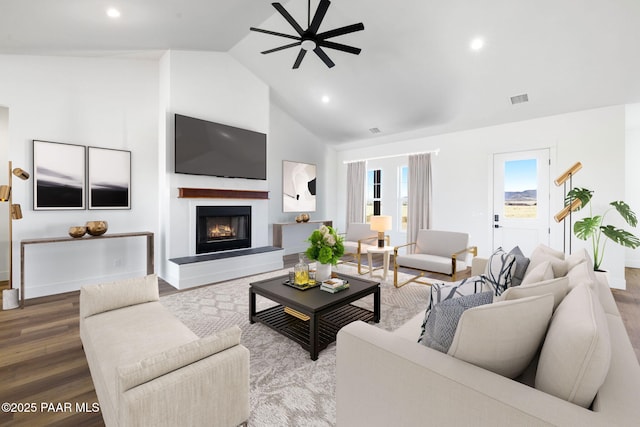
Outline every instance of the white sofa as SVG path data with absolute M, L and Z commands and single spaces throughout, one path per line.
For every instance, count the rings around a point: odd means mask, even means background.
M 590 408 L 586 408 L 544 392 L 524 383 L 503 376 L 417 343 L 425 313 L 420 313 L 395 332 L 389 332 L 362 322 L 354 322 L 340 330 L 337 339 L 337 426 L 405 426 L 428 425 L 457 426 L 530 426 L 545 425 L 568 426 L 628 426 L 640 424 L 640 367 L 605 277 L 599 275 L 593 302 L 601 304 L 606 318 L 602 323 L 610 338 L 610 363 L 604 379 Z M 483 263 L 474 261 L 473 274 L 482 273 Z M 540 368 L 535 359 L 529 368 Z
M 249 415 L 249 351 L 240 344 L 240 330 L 237 326 L 200 339 L 159 303 L 157 276 L 151 275 L 142 278 L 82 287 L 80 295 L 80 334 L 103 417 L 106 426 L 236 426 L 247 422 Z

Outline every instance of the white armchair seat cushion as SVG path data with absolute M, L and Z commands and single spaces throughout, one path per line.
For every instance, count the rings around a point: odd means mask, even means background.
M 356 241 L 344 241 L 343 243 L 345 251 L 345 253 L 357 253 L 358 247 L 358 242 Z M 373 247 L 378 245 L 371 245 L 363 243 L 361 243 L 360 248 L 360 253 L 362 254 L 366 254 L 369 247 Z
M 404 267 L 441 273 L 446 274 L 451 274 L 452 265 L 451 254 L 447 257 L 425 254 L 410 254 L 406 255 L 399 255 L 397 258 L 397 264 Z M 461 271 L 467 268 L 467 263 L 459 259 L 456 264 L 456 271 Z

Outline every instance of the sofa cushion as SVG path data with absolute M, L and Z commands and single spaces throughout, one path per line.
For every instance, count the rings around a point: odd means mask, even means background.
M 159 296 L 157 276 L 154 274 L 147 276 L 121 280 L 116 282 L 85 286 L 81 287 L 80 298 L 80 317 L 85 318 L 100 313 L 120 308 L 159 300 Z
M 593 269 L 588 262 L 584 261 L 574 266 L 571 270 L 570 269 L 567 275 L 569 281 L 569 288 L 572 289 L 576 287 L 581 284 L 585 284 L 589 286 L 594 292 L 597 288 L 597 284 Z
M 493 292 L 489 291 L 463 296 L 446 300 L 434 305 L 426 322 L 424 335 L 422 337 L 420 342 L 424 345 L 444 353 L 448 351 L 454 337 L 460 317 L 464 311 L 470 308 L 491 303 L 493 299 Z
M 522 282 L 522 285 L 526 285 L 548 280 L 552 279 L 555 277 L 550 261 L 544 261 L 531 270 L 525 277 Z
M 525 277 L 537 266 L 541 263 L 547 261 L 551 263 L 554 273 L 554 277 L 561 277 L 566 275 L 568 271 L 567 262 L 566 264 L 564 253 L 553 249 L 545 245 L 539 244 L 534 250 L 530 256 L 530 262 Z
M 554 298 L 554 304 L 553 309 L 555 311 L 568 292 L 569 288 L 569 279 L 566 277 L 562 277 L 543 281 L 536 283 L 527 284 L 517 287 L 511 287 L 504 292 L 502 296 L 502 300 L 506 301 L 523 298 L 548 294 L 552 294 Z
M 500 246 L 489 258 L 484 275 L 487 281 L 494 289 L 495 295 L 501 295 L 506 289 L 512 285 L 512 278 L 516 268 L 515 259 L 515 255 L 505 252 Z
M 418 341 L 420 343 L 425 333 L 425 328 L 432 309 L 435 305 L 447 300 L 473 294 L 493 290 L 486 285 L 484 276 L 474 276 L 455 282 L 441 282 L 432 284 L 429 302 L 426 309 L 421 328 L 421 332 Z
M 222 351 L 240 343 L 241 331 L 237 325 L 225 330 L 176 347 L 168 349 L 135 362 L 117 367 L 118 385 L 118 391 L 123 392 L 168 373 Z
M 608 372 L 611 358 L 611 346 L 606 315 L 595 294 L 588 285 L 582 284 L 575 287 L 564 299 L 554 314 L 541 351 L 535 382 L 535 388 L 586 408 L 590 406 Z
M 519 286 L 522 282 L 529 264 L 531 260 L 524 255 L 518 245 L 508 252 L 514 256 L 516 265 L 512 280 L 512 286 Z
M 553 295 L 546 295 L 531 297 L 509 301 L 503 301 L 468 309 L 462 315 L 448 354 L 452 356 L 509 378 L 514 378 L 520 375 L 532 361 L 541 345 L 552 313 L 553 305 Z

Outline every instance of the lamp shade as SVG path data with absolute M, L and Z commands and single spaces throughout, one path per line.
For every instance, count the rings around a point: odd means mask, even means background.
M 581 203 L 582 204 L 580 199 L 574 199 L 570 204 L 566 206 L 554 216 L 554 218 L 558 223 L 565 219 L 570 213 L 576 210 L 581 207 Z
M 7 185 L 4 185 L 0 186 L 0 201 L 4 202 L 9 200 L 11 191 L 11 187 Z
M 371 230 L 379 232 L 384 232 L 392 228 L 392 217 L 385 215 L 381 215 L 377 216 L 372 216 L 370 219 L 370 226 Z
M 23 180 L 27 180 L 30 176 L 29 173 L 20 168 L 14 168 L 12 172 L 15 176 Z
M 580 162 L 576 162 L 575 164 L 568 169 L 555 180 L 554 182 L 556 186 L 560 186 L 561 185 L 568 180 L 568 179 L 582 168 L 582 164 Z

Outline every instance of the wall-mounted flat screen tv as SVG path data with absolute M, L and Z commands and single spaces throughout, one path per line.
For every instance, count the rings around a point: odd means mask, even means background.
M 204 175 L 222 177 L 255 179 L 266 180 L 267 164 L 267 138 L 265 134 L 257 132 L 177 114 L 175 114 L 175 172 L 183 174 Z

